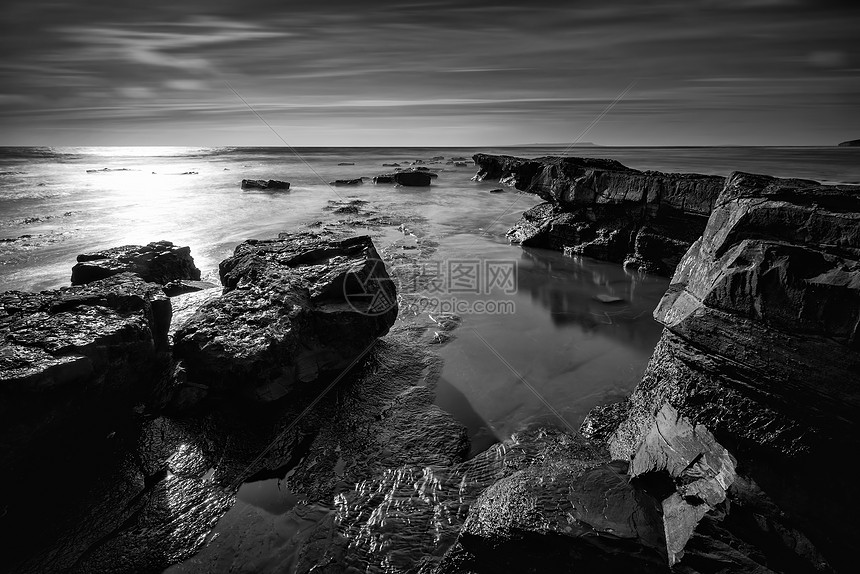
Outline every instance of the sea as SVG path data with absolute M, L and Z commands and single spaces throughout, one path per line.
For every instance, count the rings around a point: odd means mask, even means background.
M 436 404 L 454 416 L 469 432 L 472 457 L 492 448 L 529 424 L 548 422 L 574 433 L 591 407 L 623 399 L 639 381 L 663 328 L 651 316 L 671 279 L 627 270 L 619 265 L 556 252 L 510 245 L 504 233 L 540 198 L 489 182 L 474 182 L 473 153 L 482 152 L 527 157 L 562 155 L 613 158 L 634 169 L 726 175 L 735 170 L 835 183 L 860 183 L 860 148 L 777 148 L 721 147 L 673 148 L 575 147 L 550 145 L 491 148 L 223 148 L 150 147 L 0 148 L 0 290 L 36 291 L 65 287 L 78 254 L 119 246 L 165 240 L 188 247 L 205 280 L 218 285 L 218 265 L 243 240 L 272 238 L 283 232 L 310 231 L 328 227 L 355 234 L 370 234 L 399 289 L 399 323 L 429 325 L 432 336 L 426 340 L 443 364 L 435 388 Z M 241 562 L 265 553 L 250 548 L 234 554 L 228 533 L 249 516 L 270 516 L 285 539 L 309 528 L 332 511 L 321 506 L 302 520 L 287 512 L 296 506 L 296 497 L 277 479 L 244 483 L 237 493 L 235 505 L 221 520 L 213 536 L 225 541 L 207 548 L 208 554 L 174 566 L 169 572 L 193 572 L 206 560 L 220 560 L 221 553 Z M 414 188 L 372 183 L 371 178 L 395 167 L 426 167 L 437 175 L 429 187 Z M 291 183 L 289 191 L 242 190 L 242 179 L 280 179 Z M 180 321 L 197 295 L 173 300 Z M 333 181 L 363 178 L 359 185 L 335 185 Z M 258 540 L 268 540 L 265 528 Z
M 54 289 L 69 285 L 70 271 L 78 254 L 117 246 L 163 240 L 189 246 L 204 279 L 218 284 L 217 266 L 243 239 L 276 237 L 278 233 L 318 228 L 321 223 L 348 223 L 355 233 L 370 233 L 390 266 L 407 257 L 412 268 L 431 269 L 440 277 L 434 284 L 408 285 L 409 275 L 400 273 L 401 288 L 418 295 L 402 302 L 401 321 L 455 315 L 457 330 L 440 332 L 444 369 L 437 390 L 437 402 L 469 427 L 474 453 L 507 436 L 523 423 L 542 416 L 561 420 L 575 429 L 592 406 L 626 394 L 639 379 L 662 329 L 651 316 L 670 279 L 623 270 L 619 265 L 509 245 L 505 233 L 539 198 L 509 189 L 497 194 L 498 183 L 471 181 L 476 169 L 470 157 L 478 152 L 530 157 L 565 155 L 611 158 L 636 169 L 726 175 L 736 170 L 837 183 L 860 183 L 860 148 L 686 147 L 682 148 L 576 147 L 550 145 L 489 148 L 89 147 L 0 147 L 0 291 Z M 427 188 L 412 188 L 372 183 L 370 177 L 393 170 L 384 164 L 427 167 L 438 175 Z M 244 191 L 241 179 L 289 180 L 290 191 Z M 368 228 L 363 223 L 372 216 L 389 218 L 391 225 Z M 361 185 L 339 186 L 329 182 L 365 177 Z M 359 204 L 363 219 L 340 208 Z

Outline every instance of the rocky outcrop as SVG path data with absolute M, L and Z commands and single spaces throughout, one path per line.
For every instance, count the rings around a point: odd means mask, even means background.
M 851 543 L 859 535 L 856 519 L 860 504 L 843 494 L 851 489 L 851 479 L 832 467 L 848 453 L 857 452 L 860 414 L 860 186 L 821 186 L 818 182 L 733 173 L 716 203 L 703 236 L 683 258 L 654 316 L 667 327 L 642 380 L 622 410 L 621 422 L 607 441 L 614 459 L 630 460 L 632 472 L 665 466 L 673 481 L 672 495 L 662 500 L 670 555 L 694 570 L 729 547 L 739 548 L 738 539 L 756 551 L 744 558 L 753 561 L 737 571 L 757 571 L 754 567 L 806 571 L 846 570 L 852 562 Z M 655 456 L 655 444 L 679 436 L 699 436 L 698 445 L 676 465 L 659 462 L 669 453 L 683 452 L 676 444 Z M 677 426 L 681 418 L 692 422 Z
M 168 241 L 159 241 L 143 245 L 130 245 L 78 255 L 77 264 L 72 267 L 71 285 L 80 285 L 122 273 L 130 272 L 137 275 L 146 282 L 165 284 L 175 280 L 187 280 L 200 281 L 201 271 L 195 266 L 189 247 L 179 247 Z
M 145 282 L 130 272 L 80 286 L 38 293 L 5 292 L 0 300 L 0 397 L 0 438 L 3 468 L 13 468 L 13 462 L 51 434 L 70 428 L 88 427 L 123 416 L 136 402 L 149 398 L 167 365 L 167 334 L 171 316 L 171 305 L 159 286 Z
M 183 362 L 189 381 L 204 383 L 217 392 L 228 393 L 256 401 L 273 401 L 298 388 L 341 371 L 366 353 L 378 337 L 386 333 L 398 315 L 395 288 L 369 237 L 363 236 L 340 240 L 328 238 L 323 233 L 280 234 L 279 239 L 266 241 L 250 240 L 238 245 L 233 256 L 220 263 L 220 274 L 225 294 L 205 304 L 174 335 L 174 356 Z
M 244 190 L 273 190 L 271 191 L 282 190 L 286 191 L 290 189 L 290 183 L 285 181 L 275 180 L 253 180 L 243 179 L 241 183 L 241 188 Z
M 363 183 L 362 178 L 357 178 L 353 179 L 341 179 L 330 182 L 330 185 L 338 186 L 359 185 Z
M 414 186 L 421 187 L 430 185 L 433 174 L 425 171 L 403 171 L 379 175 L 373 178 L 373 182 L 377 184 L 386 183 L 393 183 L 405 186 Z
M 723 177 L 692 174 L 671 174 L 631 169 L 611 159 L 547 157 L 531 160 L 507 156 L 476 154 L 474 160 L 479 169 L 473 179 L 477 181 L 496 181 L 539 196 L 546 202 L 526 211 L 520 221 L 507 233 L 511 241 L 526 246 L 548 248 L 617 262 L 651 271 L 671 274 L 685 252 L 702 232 L 715 200 L 725 182 Z
M 557 572 L 606 571 L 665 572 L 665 545 L 659 507 L 651 497 L 631 484 L 626 463 L 557 458 L 549 464 L 531 466 L 502 479 L 488 487 L 472 505 L 455 546 L 449 551 L 436 571 L 440 574 L 467 572 L 481 573 L 502 572 Z
M 860 188 L 734 173 L 716 200 L 704 234 L 687 252 L 654 316 L 666 327 L 643 378 L 627 401 L 595 410 L 581 427 L 595 449 L 604 444 L 610 452 L 605 460 L 586 453 L 554 455 L 549 461 L 509 476 L 488 487 L 471 508 L 458 539 L 437 572 L 644 570 L 686 572 L 846 572 L 853 568 L 852 541 L 860 534 L 856 519 L 860 506 L 850 495 L 854 478 L 833 465 L 859 448 L 860 403 Z M 602 540 L 598 522 L 621 539 Z M 590 520 L 587 511 L 600 506 L 602 522 Z M 591 540 L 579 528 L 592 527 Z M 657 552 L 664 562 L 651 562 Z

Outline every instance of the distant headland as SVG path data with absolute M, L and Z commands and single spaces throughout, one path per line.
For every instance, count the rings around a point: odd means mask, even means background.
M 851 140 L 843 142 L 839 144 L 837 144 L 841 147 L 860 147 L 860 139 L 855 139 L 857 140 Z

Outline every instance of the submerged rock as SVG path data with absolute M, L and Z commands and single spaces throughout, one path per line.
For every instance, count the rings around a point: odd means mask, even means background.
M 369 237 L 362 236 L 339 240 L 308 232 L 281 235 L 275 240 L 249 240 L 237 246 L 234 255 L 221 263 L 220 272 L 224 295 L 205 304 L 177 332 L 174 339 L 174 354 L 185 365 L 189 380 L 204 382 L 217 391 L 231 393 L 256 401 L 271 401 L 281 398 L 296 387 L 336 374 L 364 355 L 378 337 L 386 334 L 397 315 L 395 288 Z
M 354 179 L 341 179 L 330 182 L 330 185 L 340 186 L 355 185 L 359 185 L 363 183 L 362 178 L 356 178 Z
M 72 269 L 71 284 L 79 285 L 127 272 L 134 273 L 147 282 L 166 284 L 176 280 L 185 280 L 200 281 L 201 273 L 190 254 L 190 247 L 179 247 L 168 241 L 159 241 L 143 245 L 129 245 L 101 251 L 77 255 L 77 263 Z
M 100 169 L 89 169 L 85 171 L 88 173 L 104 173 L 115 172 L 136 171 L 128 168 L 109 168 L 105 167 Z
M 686 250 L 702 232 L 714 202 L 726 180 L 722 177 L 693 174 L 671 174 L 631 169 L 612 159 L 561 157 L 545 157 L 531 160 L 507 156 L 476 154 L 474 160 L 479 169 L 473 179 L 477 181 L 498 181 L 522 191 L 536 194 L 546 201 L 524 213 L 522 219 L 507 233 L 511 241 L 526 246 L 549 248 L 616 262 L 670 275 Z
M 244 190 L 290 190 L 290 183 L 285 181 L 275 180 L 253 180 L 243 179 L 241 183 L 241 188 Z

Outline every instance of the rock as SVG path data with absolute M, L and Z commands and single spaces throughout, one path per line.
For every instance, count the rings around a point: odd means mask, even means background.
M 489 193 L 503 193 L 504 191 L 504 189 L 500 188 L 494 188 L 489 191 Z
M 207 383 L 213 390 L 263 402 L 276 400 L 298 387 L 336 375 L 364 354 L 378 337 L 386 333 L 397 316 L 395 288 L 369 237 L 363 236 L 340 240 L 307 232 L 281 235 L 275 240 L 249 240 L 237 246 L 234 255 L 220 263 L 220 274 L 225 293 L 218 299 L 205 303 L 175 335 L 174 354 L 185 366 L 189 381 Z
M 726 492 L 736 479 L 735 460 L 727 450 L 716 442 L 712 434 L 702 425 L 693 426 L 689 421 L 680 416 L 670 404 L 665 404 L 655 416 L 652 425 L 641 437 L 635 452 L 632 456 L 629 472 L 632 478 L 665 471 L 675 483 L 677 489 L 662 501 L 665 535 L 670 567 L 676 565 L 683 555 L 684 547 L 704 515 L 726 500 Z
M 186 279 L 196 281 L 200 280 L 200 270 L 194 265 L 194 261 L 190 254 L 190 247 L 179 247 L 168 241 L 157 241 L 144 246 L 130 245 L 108 249 L 102 251 L 83 254 L 77 256 L 78 263 L 72 268 L 71 284 L 78 285 L 105 278 L 121 273 L 130 272 L 136 274 L 147 282 L 166 284 L 172 281 Z
M 373 183 L 395 183 L 404 186 L 429 186 L 431 182 L 432 174 L 426 172 L 416 171 L 403 171 L 394 173 L 380 175 L 373 178 Z
M 630 405 L 627 400 L 594 407 L 586 416 L 579 430 L 581 435 L 586 439 L 599 444 L 606 442 L 622 422 L 627 418 Z
M 155 391 L 166 365 L 167 335 L 171 317 L 171 305 L 160 286 L 145 282 L 133 273 L 122 273 L 87 285 L 37 293 L 10 291 L 2 295 L 0 310 L 0 382 L 3 398 L 0 404 L 0 462 L 4 468 L 14 468 L 13 463 L 49 436 L 70 428 L 87 427 L 126 416 L 135 402 L 148 398 Z
M 215 284 L 204 281 L 178 280 L 174 280 L 165 284 L 163 288 L 164 293 L 169 297 L 173 297 L 184 294 L 210 289 L 217 286 Z
M 607 304 L 612 304 L 622 302 L 625 300 L 619 297 L 603 293 L 601 293 L 594 296 L 594 299 L 600 302 Z
M 477 181 L 496 181 L 539 196 L 547 202 L 529 210 L 508 234 L 511 241 L 526 246 L 548 248 L 618 262 L 651 271 L 671 274 L 686 250 L 702 232 L 714 201 L 724 185 L 724 178 L 694 174 L 671 174 L 631 169 L 612 159 L 564 157 L 545 157 L 531 160 L 507 156 L 476 154 L 474 160 L 479 169 L 473 179 Z
M 362 207 L 368 203 L 366 200 L 357 199 L 338 201 L 333 200 L 329 200 L 328 205 L 322 209 L 331 211 L 335 214 L 342 215 L 355 215 L 361 213 Z
M 362 178 L 358 178 L 354 179 L 344 179 L 336 180 L 330 183 L 330 185 L 340 186 L 355 185 L 359 185 L 363 183 Z
M 241 188 L 244 190 L 290 190 L 290 183 L 285 181 L 273 180 L 253 180 L 243 179 L 241 183 Z
M 587 469 L 603 462 L 603 453 L 596 454 L 581 441 L 554 428 L 534 427 L 517 432 L 509 439 L 455 465 L 446 465 L 436 452 L 456 436 L 443 420 L 426 419 L 419 408 L 402 415 L 383 416 L 380 423 L 397 422 L 390 432 L 381 432 L 380 444 L 390 444 L 386 451 L 410 464 L 385 469 L 371 479 L 346 480 L 346 486 L 335 500 L 338 528 L 336 537 L 328 527 L 313 548 L 303 552 L 297 571 L 344 572 L 355 566 L 362 571 L 376 571 L 384 566 L 397 571 L 413 571 L 422 563 L 421 572 L 459 572 L 452 565 L 459 563 L 466 553 L 452 549 L 445 555 L 445 569 L 434 569 L 443 553 L 455 542 L 472 506 L 485 489 L 510 475 L 533 466 L 555 466 L 555 459 L 562 460 L 557 469 L 546 470 L 546 477 Z M 478 563 L 486 563 L 487 571 L 493 571 L 495 550 L 489 547 Z M 423 385 L 408 392 L 432 403 L 434 395 Z M 442 437 L 412 442 L 413 434 L 436 433 L 435 427 L 442 431 Z M 561 481 L 547 486 L 546 492 L 567 492 Z M 508 551 L 514 552 L 525 545 L 514 539 L 509 539 Z M 558 539 L 549 533 L 537 538 L 551 545 Z M 406 454 L 397 442 L 412 444 L 413 451 Z M 482 546 L 480 537 L 476 537 L 470 548 Z M 560 510 L 551 517 L 563 520 Z
M 101 173 L 116 172 L 135 171 L 127 168 L 102 168 L 100 169 L 89 169 L 85 171 L 88 173 Z
M 445 556 L 437 572 L 561 572 L 608 571 L 665 572 L 663 531 L 657 502 L 631 484 L 625 462 L 602 463 L 598 460 L 556 457 L 551 463 L 528 467 L 498 481 L 485 490 L 471 507 L 456 544 Z
M 383 163 L 382 166 L 385 167 L 400 167 L 401 164 L 397 163 Z
M 856 139 L 858 140 L 851 140 L 842 142 L 838 145 L 841 147 L 860 147 L 860 139 Z
M 341 162 L 336 165 L 340 166 L 350 166 L 354 165 L 354 162 Z
M 852 478 L 826 469 L 860 446 L 860 245 L 860 186 L 823 186 L 814 181 L 785 179 L 735 172 L 716 201 L 703 236 L 686 252 L 654 317 L 666 326 L 642 380 L 630 397 L 628 414 L 607 442 L 614 458 L 633 461 L 631 468 L 639 468 L 643 437 L 654 437 L 655 427 L 664 437 L 668 409 L 686 419 L 696 436 L 707 437 L 699 428 L 708 430 L 721 447 L 704 445 L 697 465 L 706 464 L 710 470 L 695 468 L 694 476 L 679 483 L 696 492 L 680 491 L 664 504 L 664 515 L 676 524 L 669 536 L 675 556 L 693 528 L 689 543 L 699 540 L 695 567 L 707 572 L 702 562 L 715 544 L 700 528 L 746 541 L 760 553 L 749 557 L 761 566 L 782 562 L 802 571 L 853 568 L 854 557 L 849 548 L 860 533 L 856 520 L 860 504 L 844 494 L 853 488 Z M 719 502 L 728 466 L 725 448 L 736 460 L 737 480 L 760 486 L 755 496 L 746 496 L 737 511 L 738 493 L 729 487 L 726 502 Z M 699 504 L 685 506 L 691 499 L 707 501 L 708 510 Z M 721 486 L 696 482 L 709 476 Z M 641 464 L 653 467 L 654 456 L 648 455 Z

